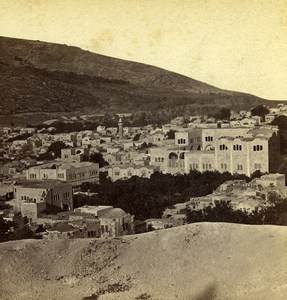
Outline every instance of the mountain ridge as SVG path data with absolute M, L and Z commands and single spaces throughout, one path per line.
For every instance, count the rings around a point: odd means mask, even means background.
M 76 112 L 80 113 L 85 112 L 97 113 L 129 111 L 130 112 L 147 111 L 151 113 L 166 114 L 168 118 L 178 114 L 208 113 L 224 107 L 235 109 L 247 109 L 260 104 L 271 104 L 272 100 L 265 100 L 249 94 L 224 90 L 185 76 L 153 66 L 106 56 L 83 50 L 77 47 L 45 42 L 2 37 L 0 37 L 0 114 L 5 115 L 39 112 L 53 113 L 58 112 L 71 113 Z

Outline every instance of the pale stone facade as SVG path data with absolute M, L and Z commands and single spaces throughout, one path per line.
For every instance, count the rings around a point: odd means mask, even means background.
M 192 129 L 176 133 L 175 143 L 177 147 L 157 147 L 149 149 L 150 161 L 151 164 L 158 167 L 164 173 L 187 173 L 191 170 L 206 171 L 214 171 L 244 174 L 250 176 L 254 171 L 259 170 L 264 173 L 272 173 L 276 172 L 281 160 L 280 151 L 280 145 L 278 133 L 278 128 L 273 126 L 266 126 L 252 129 L 248 128 L 236 128 Z
M 78 212 L 94 214 L 98 217 L 100 221 L 101 231 L 101 237 L 113 237 L 131 234 L 134 233 L 134 216 L 127 213 L 123 210 L 119 208 L 114 208 L 111 206 L 83 206 L 76 209 L 75 208 L 75 212 Z
M 39 217 L 40 213 L 45 211 L 64 210 L 73 210 L 73 200 L 72 198 L 73 194 L 71 185 L 66 183 L 52 180 L 48 181 L 23 181 L 19 182 L 14 185 L 14 207 L 15 211 L 21 212 L 22 216 L 28 217 L 29 221 L 35 221 Z
M 108 176 L 112 179 L 110 180 L 115 181 L 121 179 L 127 179 L 133 176 L 148 178 L 153 174 L 156 168 L 154 166 L 148 165 L 150 166 L 130 165 L 115 165 L 108 168 Z
M 86 162 L 76 163 L 69 163 L 55 162 L 53 163 L 36 166 L 29 168 L 26 172 L 26 176 L 27 180 L 51 180 L 49 179 L 64 181 L 70 183 L 74 186 L 78 186 L 85 182 L 98 182 L 99 178 L 99 165 L 95 163 Z

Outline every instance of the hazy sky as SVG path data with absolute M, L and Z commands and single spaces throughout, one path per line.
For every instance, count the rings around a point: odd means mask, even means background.
M 251 93 L 269 99 L 287 99 L 287 0 L 183 0 L 179 1 L 165 0 L 21 0 L 0 0 L 0 35 L 14 37 L 46 41 L 78 46 L 84 49 L 110 56 L 146 63 L 177 72 L 222 88 Z

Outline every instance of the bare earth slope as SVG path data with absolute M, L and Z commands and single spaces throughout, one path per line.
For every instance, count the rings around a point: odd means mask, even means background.
M 253 226 L 218 223 L 199 223 L 140 235 L 107 240 L 73 240 L 37 241 L 27 240 L 4 243 L 0 245 L 0 299 L 82 299 L 101 290 L 125 290 L 114 293 L 105 293 L 99 299 L 135 299 L 143 294 L 150 295 L 150 299 L 286 299 L 287 289 L 287 257 L 286 253 L 287 239 L 287 228 L 272 226 Z

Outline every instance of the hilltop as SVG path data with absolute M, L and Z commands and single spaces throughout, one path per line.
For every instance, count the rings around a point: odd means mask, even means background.
M 113 58 L 97 54 L 75 47 L 37 41 L 0 37 L 0 111 L 5 117 L 12 114 L 54 113 L 94 113 L 151 111 L 172 116 L 184 113 L 207 113 L 225 107 L 236 109 L 247 109 L 260 104 L 270 104 L 270 102 L 251 95 L 219 89 L 191 78 L 149 65 Z M 50 114 L 47 118 L 51 118 Z
M 109 291 L 98 299 L 155 299 L 160 300 L 189 299 L 285 299 L 287 291 L 286 283 L 287 277 L 286 265 L 287 261 L 286 250 L 287 228 L 277 226 L 255 226 L 218 223 L 197 223 L 188 225 L 144 234 L 111 239 L 53 240 L 24 240 L 0 244 L 0 295 L 1 299 L 83 299 L 100 291 Z

